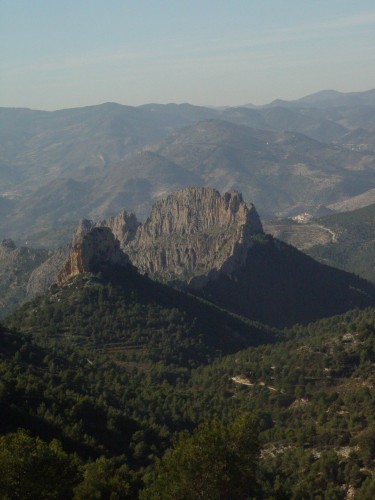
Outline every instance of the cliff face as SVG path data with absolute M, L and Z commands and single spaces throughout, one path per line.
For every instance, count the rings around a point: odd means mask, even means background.
M 262 225 L 253 204 L 246 204 L 239 193 L 234 191 L 221 196 L 217 190 L 209 188 L 186 188 L 155 204 L 147 221 L 139 226 L 134 238 L 124 245 L 124 249 L 132 262 L 141 272 L 166 282 L 183 281 L 194 287 L 201 287 L 218 272 L 229 273 L 241 266 L 245 262 L 247 251 L 252 244 L 251 235 L 262 232 Z
M 85 233 L 80 237 L 76 234 L 73 240 L 73 246 L 68 258 L 63 268 L 57 277 L 57 281 L 60 285 L 77 275 L 84 272 L 97 272 L 104 266 L 111 264 L 116 264 L 125 266 L 131 264 L 128 258 L 123 252 L 120 247 L 118 240 L 116 240 L 111 230 L 107 227 L 94 227 L 89 229 L 85 226 Z

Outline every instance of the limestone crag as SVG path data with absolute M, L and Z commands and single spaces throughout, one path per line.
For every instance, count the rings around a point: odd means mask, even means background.
M 110 228 L 115 238 L 119 240 L 121 248 L 125 246 L 129 239 L 134 238 L 137 229 L 140 224 L 137 220 L 134 213 L 128 213 L 122 210 L 117 216 L 98 222 L 86 219 L 81 219 L 74 232 L 70 243 L 58 249 L 44 262 L 32 272 L 27 287 L 27 296 L 30 298 L 45 293 L 52 284 L 59 281 L 59 275 L 73 251 L 75 245 L 79 245 L 85 235 L 97 227 L 103 227 Z
M 240 193 L 234 191 L 221 195 L 217 190 L 210 188 L 186 188 L 155 204 L 147 221 L 139 226 L 134 238 L 123 247 L 131 261 L 141 272 L 166 282 L 174 282 L 183 281 L 194 287 L 201 287 L 212 277 L 219 272 L 229 273 L 244 264 L 248 250 L 252 244 L 251 236 L 263 231 L 259 217 L 253 205 L 244 202 Z
M 144 224 L 138 222 L 134 213 L 121 211 L 117 216 L 98 222 L 82 219 L 73 236 L 71 244 L 55 253 L 46 263 L 34 272 L 28 288 L 30 296 L 47 289 L 55 280 L 61 284 L 71 277 L 83 272 L 93 272 L 106 263 L 129 264 L 129 260 L 141 272 L 161 281 L 176 284 L 187 284 L 191 287 L 200 288 L 219 273 L 229 274 L 244 265 L 249 249 L 252 245 L 252 235 L 263 232 L 259 217 L 253 205 L 244 202 L 240 193 L 234 191 L 221 195 L 217 190 L 210 188 L 198 188 L 190 187 L 171 195 L 155 204 L 149 217 Z M 59 274 L 56 269 L 62 269 Z
M 79 244 L 82 239 L 89 231 L 93 229 L 96 225 L 93 221 L 86 219 L 81 219 L 73 234 L 71 242 L 59 248 L 44 262 L 31 273 L 27 288 L 27 295 L 30 299 L 41 294 L 45 293 L 52 284 L 58 281 L 58 277 L 69 258 L 73 249 L 76 244 Z
M 72 249 L 64 266 L 57 278 L 58 284 L 63 284 L 71 278 L 79 274 L 86 272 L 96 272 L 103 268 L 103 266 L 114 264 L 125 266 L 131 264 L 128 258 L 121 249 L 118 240 L 116 240 L 110 228 L 106 227 L 94 227 L 89 229 L 88 221 L 84 225 L 84 233 L 80 238 L 76 232 Z

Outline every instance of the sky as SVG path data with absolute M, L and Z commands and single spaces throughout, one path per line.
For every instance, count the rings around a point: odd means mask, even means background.
M 249 103 L 264 104 L 278 98 L 292 100 L 325 89 L 333 89 L 344 92 L 368 90 L 375 87 L 375 0 L 107 0 L 0 0 L 0 106 L 51 110 L 114 102 L 135 106 L 147 103 L 188 103 L 207 106 L 235 106 Z

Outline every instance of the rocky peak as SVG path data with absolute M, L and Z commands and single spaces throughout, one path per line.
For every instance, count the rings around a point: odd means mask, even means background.
M 210 230 L 214 227 L 219 227 L 223 230 L 236 223 L 247 223 L 246 219 L 249 215 L 249 207 L 243 202 L 242 195 L 234 190 L 221 196 L 217 190 L 210 188 L 186 188 L 158 202 L 153 207 L 150 216 L 139 232 L 139 236 L 146 235 L 156 238 L 167 235 L 203 233 Z
M 200 188 L 190 187 L 171 195 L 155 204 L 149 217 L 144 224 L 139 226 L 134 238 L 124 247 L 132 262 L 142 272 L 167 282 L 178 281 L 188 282 L 191 286 L 200 287 L 217 272 L 229 273 L 244 264 L 247 255 L 247 251 L 252 244 L 251 235 L 262 232 L 262 226 L 254 206 L 244 202 L 240 193 L 232 191 L 221 196 L 217 190 L 210 188 Z
M 139 223 L 134 214 L 122 211 L 116 216 L 100 222 L 95 222 L 84 219 L 80 222 L 74 234 L 70 248 L 65 249 L 38 274 L 35 273 L 34 288 L 46 287 L 57 279 L 57 283 L 63 283 L 71 277 L 83 272 L 94 272 L 103 265 L 110 263 L 125 265 L 131 263 L 137 267 L 141 273 L 147 274 L 151 277 L 169 283 L 183 283 L 199 289 L 219 273 L 229 274 L 244 265 L 249 249 L 253 244 L 252 235 L 263 232 L 261 222 L 253 204 L 244 202 L 241 194 L 235 190 L 221 195 L 216 189 L 190 187 L 170 195 L 154 205 L 149 217 L 144 224 Z M 66 264 L 58 274 L 56 268 L 59 261 Z M 65 252 L 69 252 L 67 259 Z M 52 268 L 52 272 L 46 272 Z
M 74 236 L 72 249 L 64 266 L 58 276 L 57 281 L 60 285 L 76 275 L 86 272 L 96 272 L 108 264 L 116 264 L 125 266 L 131 263 L 120 247 L 119 241 L 115 238 L 110 228 L 106 227 L 95 227 L 89 228 L 90 221 L 86 221 L 81 224 Z M 82 230 L 82 235 L 79 237 L 79 230 Z

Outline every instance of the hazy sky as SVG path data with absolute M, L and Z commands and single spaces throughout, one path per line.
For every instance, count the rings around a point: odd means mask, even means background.
M 132 105 L 148 103 L 186 102 L 202 105 L 237 105 L 247 103 L 263 104 L 276 98 L 293 99 L 327 88 L 343 91 L 357 91 L 375 88 L 375 0 L 105 0 L 0 0 L 0 106 L 30 107 L 36 109 L 55 109 L 96 104 L 109 101 Z

